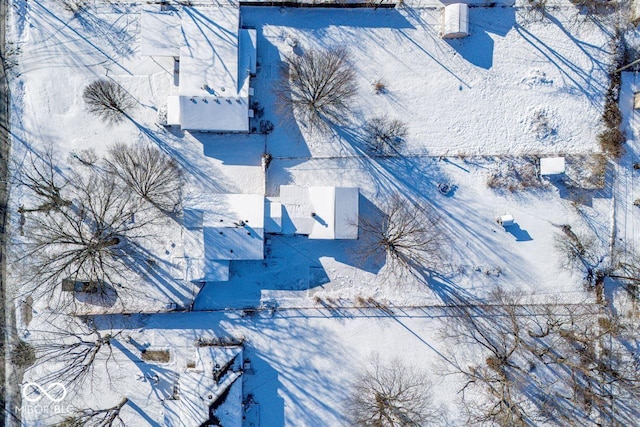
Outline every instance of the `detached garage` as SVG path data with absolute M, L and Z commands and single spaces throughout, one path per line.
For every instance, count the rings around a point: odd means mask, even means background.
M 444 7 L 442 14 L 442 38 L 446 39 L 461 38 L 469 35 L 468 5 L 464 3 L 454 3 Z

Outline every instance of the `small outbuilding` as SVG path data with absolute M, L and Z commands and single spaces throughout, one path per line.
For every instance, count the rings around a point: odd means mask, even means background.
M 540 175 L 543 176 L 565 174 L 565 157 L 551 157 L 549 158 L 540 158 Z
M 454 3 L 445 6 L 442 12 L 442 38 L 447 39 L 462 38 L 469 35 L 469 9 L 467 4 L 463 3 Z
M 515 223 L 513 216 L 510 214 L 505 214 L 500 216 L 497 220 L 498 224 L 499 224 L 505 227 L 514 225 Z

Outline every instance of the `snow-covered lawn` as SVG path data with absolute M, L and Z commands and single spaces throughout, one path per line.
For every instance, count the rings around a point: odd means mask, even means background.
M 470 37 L 451 41 L 442 40 L 438 34 L 440 9 L 344 10 L 269 9 L 248 7 L 243 9 L 243 23 L 258 28 L 259 75 L 256 81 L 256 98 L 265 104 L 265 114 L 276 123 L 276 130 L 267 143 L 272 155 L 279 157 L 343 156 L 353 153 L 354 138 L 319 138 L 304 141 L 280 118 L 274 117 L 270 104 L 270 90 L 279 73 L 282 56 L 296 55 L 290 45 L 290 40 L 297 40 L 297 53 L 306 49 L 346 47 L 358 74 L 359 92 L 352 125 L 356 134 L 363 121 L 380 115 L 403 120 L 409 125 L 406 153 L 438 155 L 483 155 L 569 153 L 587 153 L 597 150 L 596 139 L 607 81 L 610 34 L 590 21 L 580 22 L 571 8 L 556 9 L 548 20 L 523 24 L 513 7 L 470 8 Z M 379 80 L 385 84 L 385 93 L 376 94 L 372 85 Z
M 111 401 L 117 402 L 122 395 L 127 395 L 153 419 L 162 419 L 162 411 L 157 396 L 172 382 L 171 371 L 180 371 L 182 360 L 177 356 L 171 363 L 159 365 L 140 363 L 136 346 L 155 348 L 173 348 L 176 355 L 185 354 L 197 339 L 229 337 L 245 338 L 245 357 L 250 360 L 253 373 L 244 372 L 244 394 L 251 394 L 258 405 L 259 422 L 255 426 L 276 427 L 285 425 L 308 426 L 346 426 L 342 413 L 344 399 L 353 376 L 376 351 L 386 358 L 402 358 L 409 365 L 419 365 L 431 373 L 441 370 L 446 362 L 440 353 L 445 349 L 438 337 L 438 317 L 444 315 L 441 310 L 407 310 L 393 318 L 376 309 L 345 310 L 341 315 L 325 310 L 287 310 L 278 312 L 271 316 L 267 313 L 258 313 L 251 317 L 241 317 L 236 314 L 208 313 L 175 314 L 129 317 L 125 323 L 132 329 L 125 333 L 132 338 L 129 344 L 120 339 L 116 346 L 115 363 L 108 365 L 113 367 Z M 453 383 L 434 375 L 438 403 L 448 404 Z M 128 418 L 133 425 L 146 425 L 143 416 L 131 408 L 126 408 Z M 148 380 L 157 373 L 161 379 L 157 385 Z M 257 416 L 247 418 L 247 423 L 255 422 Z

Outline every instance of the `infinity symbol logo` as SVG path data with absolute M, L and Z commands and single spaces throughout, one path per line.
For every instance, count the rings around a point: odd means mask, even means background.
M 46 391 L 39 383 L 30 382 L 22 385 L 22 394 L 23 398 L 30 402 L 35 403 L 46 397 L 53 402 L 61 402 L 67 396 L 67 389 L 63 384 L 58 382 L 50 384 Z M 51 392 L 55 389 L 59 389 L 58 393 L 52 394 Z M 34 390 L 37 391 L 34 397 L 30 392 Z

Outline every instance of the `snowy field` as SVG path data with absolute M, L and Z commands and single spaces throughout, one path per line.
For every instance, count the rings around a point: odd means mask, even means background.
M 161 399 L 184 360 L 177 357 L 167 364 L 142 363 L 139 347 L 170 348 L 185 355 L 197 339 L 228 337 L 242 339 L 254 372 L 243 374 L 244 398 L 251 394 L 256 402 L 244 425 L 277 426 L 345 426 L 341 405 L 354 374 L 374 352 L 386 360 L 396 357 L 438 373 L 447 362 L 439 330 L 452 290 L 481 299 L 498 286 L 525 294 L 530 300 L 573 303 L 588 300 L 581 273 L 564 265 L 554 242 L 563 224 L 594 236 L 594 245 L 606 253 L 615 239 L 637 248 L 638 217 L 631 204 L 640 195 L 631 165 L 638 160 L 634 146 L 640 124 L 629 100 L 640 85 L 633 74 L 625 75 L 621 100 L 630 148 L 620 165 L 608 165 L 603 188 L 577 193 L 554 181 L 522 192 L 488 188 L 487 182 L 500 170 L 509 170 L 523 160 L 537 165 L 537 156 L 566 155 L 578 170 L 582 160 L 600 151 L 597 141 L 608 78 L 611 34 L 606 27 L 580 17 L 570 3 L 560 3 L 544 21 L 532 21 L 517 7 L 475 7 L 470 9 L 470 37 L 447 42 L 439 37 L 440 16 L 437 7 L 357 10 L 241 7 L 242 25 L 257 29 L 258 68 L 254 96 L 276 129 L 268 135 L 213 135 L 168 130 L 156 123 L 171 89 L 173 60 L 140 56 L 140 12 L 144 6 L 127 1 L 120 5 L 98 2 L 81 15 L 73 16 L 55 0 L 13 0 L 10 31 L 16 66 L 11 69 L 13 169 L 21 168 L 31 152 L 53 151 L 57 159 L 71 163 L 88 148 L 102 155 L 112 143 L 153 143 L 176 160 L 185 172 L 184 205 L 206 202 L 212 193 L 236 193 L 278 196 L 280 185 L 323 185 L 360 187 L 360 218 L 379 215 L 379 207 L 394 194 L 401 194 L 418 206 L 432 206 L 438 214 L 445 260 L 442 273 L 427 283 L 406 278 L 390 281 L 383 259 L 362 258 L 364 240 L 314 241 L 302 236 L 267 235 L 264 261 L 232 261 L 230 281 L 206 283 L 192 305 L 198 313 L 175 313 L 99 318 L 100 328 L 126 329 L 114 342 L 109 374 L 68 399 L 77 408 L 116 404 L 125 395 L 130 401 L 121 414 L 131 426 L 164 425 Z M 294 38 L 300 49 L 347 47 L 357 75 L 358 93 L 350 121 L 330 134 L 319 135 L 277 114 L 272 88 L 280 77 L 283 57 L 296 54 L 289 44 Z M 135 98 L 136 106 L 126 121 L 109 127 L 85 110 L 82 88 L 100 76 L 115 80 Z M 184 286 L 180 307 L 194 290 L 186 279 L 192 244 L 180 222 L 168 221 L 151 253 L 168 266 L 163 280 Z M 401 157 L 383 158 L 364 155 L 360 135 L 364 121 L 378 115 L 405 120 L 409 130 Z M 22 294 L 17 301 L 22 339 L 32 340 L 48 327 L 47 301 L 34 301 L 31 324 L 25 319 Z M 451 424 L 462 424 L 455 411 L 457 384 L 452 378 L 434 375 L 436 401 L 450 409 Z M 162 311 L 167 303 L 154 294 L 130 303 L 127 311 Z M 19 228 L 17 210 L 27 197 L 22 188 L 13 186 L 10 204 L 13 231 Z M 358 306 L 357 301 L 372 298 L 390 306 L 394 314 Z M 512 214 L 518 225 L 505 229 L 495 222 L 502 214 Z M 49 421 L 27 413 L 23 425 L 45 426 Z M 46 366 L 28 370 L 24 380 L 36 380 Z M 446 196 L 437 191 L 440 183 L 452 184 L 454 191 Z M 344 310 L 322 307 L 321 300 L 344 306 Z M 372 85 L 383 81 L 386 93 L 376 94 Z M 273 159 L 265 171 L 261 163 L 264 152 Z M 613 183 L 613 168 L 624 177 Z
M 360 90 L 352 129 L 345 129 L 339 137 L 328 141 L 321 139 L 306 142 L 283 122 L 287 137 L 281 137 L 277 129 L 268 141 L 268 150 L 276 157 L 341 156 L 353 154 L 358 144 L 350 135 L 357 134 L 358 124 L 369 118 L 381 115 L 406 121 L 409 125 L 406 152 L 411 154 L 448 155 L 478 155 L 588 153 L 597 149 L 595 142 L 607 80 L 606 73 L 609 62 L 608 34 L 601 28 L 588 22 L 576 23 L 575 11 L 561 8 L 548 21 L 525 23 L 516 21 L 518 11 L 513 7 L 470 8 L 470 37 L 446 42 L 439 37 L 439 9 L 400 9 L 369 11 L 266 10 L 262 8 L 245 8 L 242 22 L 260 29 L 258 34 L 260 73 L 257 80 L 257 100 L 269 96 L 269 89 L 278 78 L 281 56 L 295 54 L 286 40 L 297 40 L 301 49 L 347 47 L 357 72 Z M 386 93 L 376 95 L 372 84 L 380 80 L 386 85 Z M 265 114 L 269 116 L 269 100 L 265 99 Z

